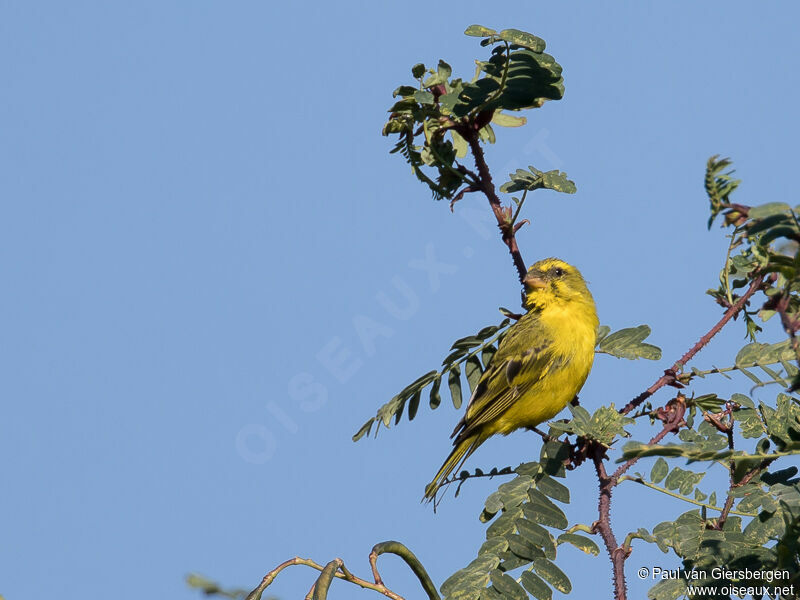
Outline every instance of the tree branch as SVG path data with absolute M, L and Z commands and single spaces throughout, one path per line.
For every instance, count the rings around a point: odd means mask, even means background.
M 521 283 L 528 272 L 516 241 L 511 208 L 503 206 L 497 194 L 479 139 L 477 130 L 467 126 L 457 127 L 457 132 L 467 141 L 474 159 L 478 173 L 480 189 L 487 198 L 497 221 L 504 242 L 508 248 L 517 271 L 518 277 Z
M 608 477 L 603 461 L 604 455 L 604 448 L 596 443 L 592 453 L 592 457 L 599 483 L 598 519 L 593 526 L 594 530 L 601 535 L 612 564 L 613 574 L 614 596 L 615 600 L 627 600 L 627 591 L 625 578 L 624 565 L 627 555 L 624 549 L 619 546 L 611 526 L 610 515 L 611 498 L 613 487 L 612 478 Z
M 764 280 L 764 275 L 757 275 L 752 281 L 750 286 L 743 296 L 738 299 L 724 314 L 722 318 L 704 335 L 677 361 L 650 387 L 623 407 L 619 412 L 623 414 L 627 414 L 651 396 L 662 387 L 676 383 L 676 374 L 733 318 L 745 307 L 749 300 L 760 288 Z
M 321 574 L 309 592 L 309 596 L 316 600 L 322 600 L 326 598 L 328 589 L 333 578 L 339 578 L 364 588 L 378 592 L 393 600 L 404 600 L 404 598 L 387 588 L 381 583 L 373 583 L 353 575 L 345 566 L 343 561 L 338 557 L 324 567 L 312 560 L 299 557 L 295 557 L 282 563 L 266 574 L 261 583 L 246 596 L 245 600 L 260 600 L 264 591 L 272 583 L 279 573 L 289 566 L 302 565 L 310 567 L 321 572 Z M 435 597 L 429 595 L 430 600 L 439 600 L 438 593 Z

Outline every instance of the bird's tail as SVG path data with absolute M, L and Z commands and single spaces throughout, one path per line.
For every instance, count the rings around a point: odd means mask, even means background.
M 448 457 L 432 481 L 426 487 L 423 502 L 428 502 L 434 499 L 440 487 L 453 471 L 461 465 L 477 448 L 484 440 L 480 435 L 476 434 L 458 441 Z

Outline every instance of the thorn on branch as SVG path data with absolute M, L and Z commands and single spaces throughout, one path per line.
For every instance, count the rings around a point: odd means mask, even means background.
M 666 385 L 680 389 L 686 387 L 680 382 L 679 377 L 674 367 L 671 368 L 665 369 L 664 374 L 666 378 Z
M 514 225 L 513 229 L 513 233 L 516 234 L 516 232 L 526 224 L 530 224 L 530 222 L 528 219 L 524 219 L 518 223 Z
M 451 212 L 454 212 L 454 205 L 457 201 L 461 200 L 466 193 L 481 191 L 479 189 L 471 185 L 470 185 L 463 188 L 454 196 L 449 205 Z

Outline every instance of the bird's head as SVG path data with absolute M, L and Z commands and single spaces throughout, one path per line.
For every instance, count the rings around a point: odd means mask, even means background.
M 524 289 L 524 306 L 529 309 L 540 308 L 552 303 L 562 303 L 576 301 L 593 303 L 592 297 L 580 272 L 573 266 L 557 258 L 547 258 L 536 263 L 529 268 L 526 276 L 523 281 Z

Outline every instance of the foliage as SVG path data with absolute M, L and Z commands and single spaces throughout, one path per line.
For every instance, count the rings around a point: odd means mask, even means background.
M 417 177 L 429 187 L 436 199 L 452 199 L 461 184 L 472 185 L 477 182 L 457 160 L 467 155 L 468 143 L 473 132 L 477 132 L 481 141 L 494 143 L 496 139 L 492 124 L 500 126 L 521 126 L 526 118 L 507 113 L 541 107 L 545 101 L 562 99 L 564 91 L 561 66 L 545 51 L 545 42 L 536 36 L 514 29 L 507 29 L 500 32 L 474 24 L 465 31 L 468 36 L 482 37 L 481 45 L 492 49 L 486 61 L 478 61 L 475 76 L 469 81 L 453 78 L 451 66 L 441 59 L 434 69 L 418 63 L 411 69 L 416 85 L 401 85 L 393 92 L 396 101 L 390 110 L 390 117 L 383 129 L 383 135 L 397 135 L 399 139 L 392 151 L 403 155 Z M 558 171 L 542 173 L 533 169 L 513 178 L 507 191 L 544 188 L 574 193 L 574 184 Z M 430 167 L 436 174 L 426 172 Z
M 709 227 L 721 216 L 729 240 L 717 286 L 707 292 L 723 309 L 719 320 L 647 389 L 619 409 L 612 403 L 591 413 L 575 401 L 570 407 L 571 418 L 552 421 L 543 439 L 538 461 L 510 467 L 462 472 L 449 481 L 459 488 L 472 478 L 512 477 L 487 498 L 480 517 L 487 524 L 486 537 L 474 560 L 448 578 L 440 588 L 446 600 L 551 599 L 554 592 L 570 593 L 570 573 L 558 551 L 565 543 L 593 556 L 600 553 L 600 540 L 611 560 L 615 598 L 626 598 L 625 565 L 635 539 L 656 545 L 686 571 L 723 568 L 744 570 L 713 582 L 717 592 L 688 592 L 686 578 L 668 578 L 649 590 L 652 599 L 731 597 L 718 591 L 722 585 L 764 585 L 757 572 L 781 569 L 792 578 L 779 583 L 800 587 L 800 481 L 796 465 L 784 464 L 800 455 L 800 400 L 792 392 L 800 386 L 800 209 L 778 201 L 755 206 L 732 202 L 740 182 L 733 178 L 732 161 L 714 156 L 707 162 L 704 183 L 710 209 Z M 542 188 L 574 194 L 576 185 L 559 171 L 517 170 L 499 191 L 523 194 L 504 206 L 496 193 L 480 144 L 496 142 L 492 125 L 522 126 L 526 119 L 507 113 L 536 108 L 564 96 L 561 68 L 538 37 L 515 29 L 495 30 L 473 24 L 466 32 L 491 50 L 471 81 L 453 78 L 450 65 L 441 60 L 432 70 L 419 63 L 411 69 L 417 84 L 399 86 L 383 134 L 399 136 L 392 152 L 400 152 L 437 199 L 459 200 L 465 193 L 483 192 L 522 280 L 526 268 L 514 236 L 523 222 L 516 222 L 528 193 Z M 464 379 L 471 393 L 516 315 L 503 308 L 504 320 L 455 341 L 440 367 L 420 376 L 384 404 L 353 436 L 354 441 L 418 414 L 424 392 L 431 410 L 441 406 L 444 382 L 454 408 L 461 409 L 465 398 Z M 388 542 L 377 545 L 370 556 L 375 583 L 353 576 L 338 558 L 325 566 L 306 559 L 293 558 L 269 573 L 249 597 L 257 598 L 286 564 L 304 564 L 321 572 L 308 597 L 321 597 L 335 577 L 398 599 L 382 582 L 374 562 L 379 553 L 391 550 L 405 559 L 431 600 L 439 596 L 418 560 L 400 543 Z M 644 522 L 619 541 L 610 523 L 612 493 L 624 484 L 630 494 L 664 494 L 690 509 L 658 516 L 659 523 Z M 647 324 L 612 332 L 607 325 L 598 330 L 596 352 L 619 358 L 661 360 L 661 349 L 644 341 L 651 333 Z M 563 507 L 570 502 L 570 472 L 587 464 L 593 465 L 599 484 L 598 515 L 584 519 L 593 525 L 570 524 Z M 692 362 L 719 331 L 739 319 L 749 341 L 732 356 L 730 366 L 702 368 Z M 698 393 L 693 387 L 701 380 L 712 385 L 718 376 L 730 379 L 739 387 L 734 394 Z M 649 423 L 654 433 L 648 441 L 627 441 L 633 425 Z M 768 321 L 778 322 L 782 341 L 760 339 Z M 704 475 L 717 464 L 728 480 L 722 487 Z M 754 402 L 752 390 L 778 385 L 781 391 Z M 653 396 L 669 386 L 681 391 L 658 405 Z M 647 459 L 653 461 L 647 473 L 630 471 Z M 458 160 L 470 153 L 477 173 Z
M 522 464 L 513 471 L 517 475 L 488 497 L 480 517 L 483 522 L 491 522 L 486 531 L 486 540 L 479 550 L 477 558 L 443 583 L 441 590 L 445 599 L 490 598 L 527 598 L 528 593 L 536 598 L 551 598 L 553 589 L 568 594 L 572 588 L 568 575 L 555 564 L 559 546 L 569 544 L 589 554 L 599 555 L 599 548 L 591 538 L 576 533 L 569 527 L 567 518 L 559 505 L 569 503 L 570 497 L 569 489 L 554 478 L 565 476 L 564 468 L 556 459 L 563 445 L 554 442 L 543 446 L 541 461 Z

